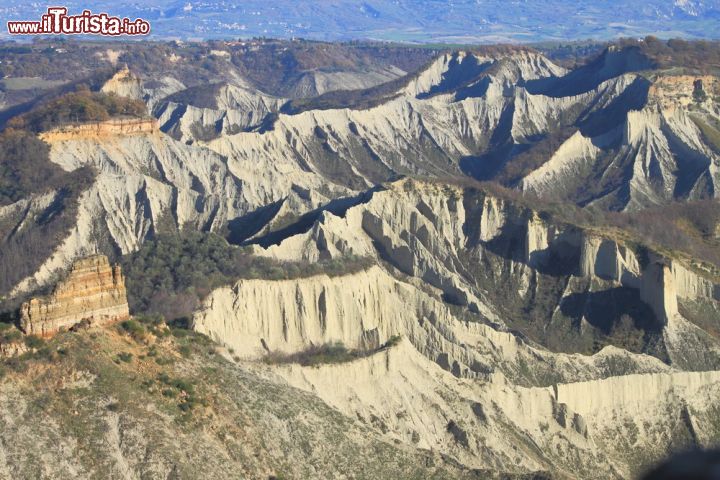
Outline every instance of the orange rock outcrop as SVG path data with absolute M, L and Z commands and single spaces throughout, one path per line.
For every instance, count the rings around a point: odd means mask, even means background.
M 67 279 L 56 286 L 55 290 L 50 296 L 43 298 L 34 298 L 22 305 L 20 327 L 27 335 L 52 336 L 61 329 L 68 329 L 84 321 L 96 324 L 115 322 L 129 318 L 129 310 L 124 279 L 119 265 L 111 266 L 106 255 L 94 255 L 75 261 Z
M 714 76 L 670 75 L 662 76 L 655 80 L 649 91 L 649 98 L 655 101 L 665 110 L 673 110 L 678 107 L 684 108 L 695 102 L 694 92 L 696 88 L 696 82 L 699 82 L 703 91 L 710 100 L 720 95 L 720 79 Z
M 75 140 L 94 137 L 159 133 L 159 128 L 156 120 L 151 118 L 119 118 L 101 122 L 67 125 L 49 130 L 40 134 L 39 137 L 43 140 L 50 143 L 60 141 Z

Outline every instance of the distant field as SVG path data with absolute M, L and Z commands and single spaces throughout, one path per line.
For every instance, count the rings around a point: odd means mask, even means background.
M 566 0 L 509 1 L 505 0 L 405 0 L 401 1 L 371 0 L 360 2 L 341 0 L 318 2 L 314 0 L 246 0 L 242 2 L 228 2 L 221 0 L 170 2 L 140 2 L 100 0 L 82 4 L 73 1 L 66 3 L 71 12 L 90 7 L 95 11 L 104 11 L 130 17 L 147 19 L 152 25 L 152 38 L 204 39 L 265 37 L 274 38 L 301 38 L 319 40 L 377 39 L 386 41 L 464 43 L 563 41 L 587 38 L 606 40 L 620 36 L 643 37 L 650 34 L 662 37 L 717 38 L 720 33 L 720 10 L 716 1 L 687 0 L 676 2 L 664 0 L 581 2 Z M 0 0 L 7 20 L 27 20 L 40 17 L 46 7 L 44 3 L 28 2 L 21 4 L 7 0 Z M 0 29 L 0 38 L 9 38 L 4 29 Z
M 65 83 L 64 81 L 54 80 L 48 80 L 38 77 L 16 77 L 14 78 L 7 78 L 0 81 L 1 82 L 4 90 L 19 90 L 42 89 L 51 88 Z

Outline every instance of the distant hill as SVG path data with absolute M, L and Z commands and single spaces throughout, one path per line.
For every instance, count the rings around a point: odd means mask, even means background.
M 264 36 L 269 37 L 298 37 L 327 40 L 350 39 L 376 39 L 397 41 L 459 43 L 558 40 L 585 38 L 606 39 L 621 36 L 644 36 L 650 34 L 668 37 L 708 38 L 717 36 L 720 13 L 720 3 L 716 0 L 663 0 L 578 2 L 566 0 L 541 0 L 508 2 L 501 0 L 402 0 L 397 1 L 369 0 L 362 2 L 339 0 L 319 2 L 304 0 L 279 0 L 271 2 L 252 0 L 240 2 L 181 0 L 167 2 L 158 0 L 111 2 L 102 0 L 95 2 L 66 2 L 70 12 L 79 12 L 85 8 L 133 18 L 140 17 L 150 21 L 154 38 L 194 39 Z M 3 0 L 0 4 L 8 20 L 38 18 L 46 7 L 44 3 L 27 3 L 21 6 L 14 2 Z

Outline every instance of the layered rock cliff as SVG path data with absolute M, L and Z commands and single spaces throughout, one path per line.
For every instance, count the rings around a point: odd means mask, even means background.
M 40 139 L 48 143 L 94 138 L 98 141 L 102 141 L 104 137 L 125 136 L 129 135 L 150 134 L 159 132 L 156 120 L 150 118 L 144 119 L 124 119 L 120 118 L 101 122 L 81 124 L 74 124 L 56 128 L 45 132 L 39 135 Z
M 53 293 L 47 298 L 34 298 L 22 305 L 20 311 L 20 326 L 24 333 L 46 337 L 51 336 L 62 329 L 69 329 L 83 321 L 101 324 L 127 319 L 130 315 L 123 275 L 118 265 L 112 266 L 104 255 L 95 255 L 75 261 L 67 278 L 57 285 Z

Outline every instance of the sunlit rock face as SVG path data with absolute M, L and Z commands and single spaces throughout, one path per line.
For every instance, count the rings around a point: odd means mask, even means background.
M 53 293 L 48 298 L 34 298 L 22 305 L 20 325 L 25 334 L 50 337 L 62 329 L 69 329 L 83 321 L 101 324 L 123 320 L 129 318 L 129 311 L 123 275 L 120 266 L 111 266 L 106 256 L 100 254 L 75 261 L 67 278 L 57 285 Z

